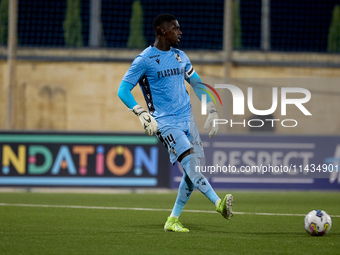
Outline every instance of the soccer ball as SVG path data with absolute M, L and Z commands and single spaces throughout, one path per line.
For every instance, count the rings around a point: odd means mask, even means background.
M 325 211 L 321 210 L 313 210 L 307 214 L 304 220 L 304 226 L 307 233 L 313 236 L 322 236 L 328 233 L 331 228 L 332 224 L 331 218 Z

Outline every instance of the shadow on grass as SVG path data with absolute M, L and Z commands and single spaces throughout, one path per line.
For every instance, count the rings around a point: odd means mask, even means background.
M 234 232 L 233 234 L 249 235 L 253 235 L 262 236 L 260 235 L 267 236 L 273 236 L 290 237 L 304 237 L 304 236 L 308 237 L 309 235 L 307 233 L 301 232 Z
M 213 234 L 227 234 L 235 236 L 237 235 L 248 236 L 252 235 L 261 236 L 266 236 L 289 237 L 310 237 L 307 233 L 303 231 L 299 232 L 270 232 L 268 231 L 264 232 L 258 231 L 260 232 L 248 231 L 250 232 L 240 231 L 235 231 L 227 228 L 223 229 L 219 226 L 215 225 L 209 225 L 189 224 L 189 223 L 184 225 L 192 232 L 203 232 Z M 163 223 L 159 224 L 151 224 L 135 225 L 134 228 L 139 229 L 154 231 L 157 233 L 164 232 L 163 227 L 164 227 Z M 328 233 L 326 237 L 336 236 L 340 236 L 340 232 Z M 318 236 L 314 238 L 319 238 Z

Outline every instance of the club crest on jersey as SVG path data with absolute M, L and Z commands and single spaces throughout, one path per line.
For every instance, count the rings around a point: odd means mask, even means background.
M 180 57 L 179 54 L 175 54 L 175 56 L 178 62 L 181 63 L 182 62 Z

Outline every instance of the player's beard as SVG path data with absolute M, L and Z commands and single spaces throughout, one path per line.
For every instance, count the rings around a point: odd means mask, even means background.
M 179 45 L 179 43 L 176 39 L 176 42 L 175 42 L 170 46 L 173 47 L 177 48 Z

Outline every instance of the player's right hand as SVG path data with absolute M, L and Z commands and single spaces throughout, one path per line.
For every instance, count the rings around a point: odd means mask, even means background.
M 132 110 L 139 118 L 144 129 L 144 133 L 149 135 L 150 136 L 155 135 L 157 131 L 158 127 L 158 125 L 156 121 L 153 116 L 152 116 L 143 109 L 140 105 L 135 105 Z

